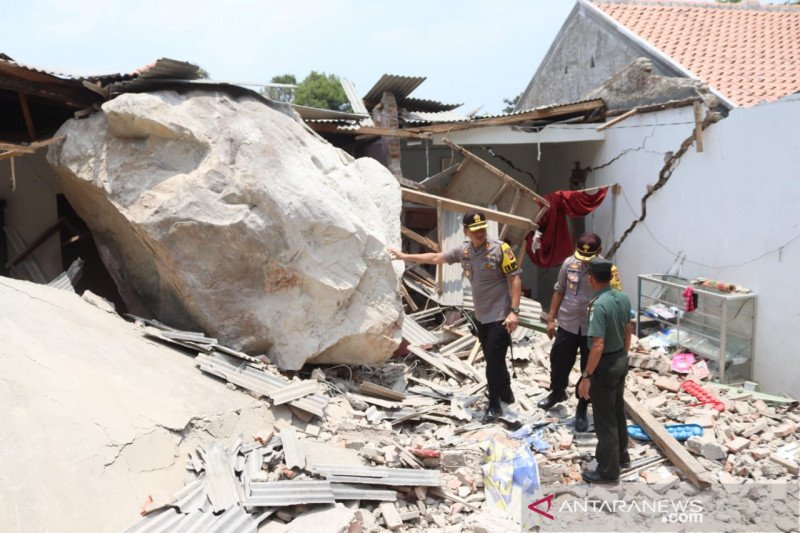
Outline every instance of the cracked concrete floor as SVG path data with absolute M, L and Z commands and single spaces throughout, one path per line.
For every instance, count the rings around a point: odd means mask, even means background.
M 199 372 L 191 357 L 143 338 L 137 327 L 82 300 L 75 294 L 0 276 L 0 425 L 3 443 L 0 447 L 0 521 L 3 531 L 119 531 L 136 522 L 141 504 L 154 488 L 177 491 L 188 476 L 184 458 L 199 443 L 243 433 L 249 435 L 274 422 L 276 414 L 259 401 Z

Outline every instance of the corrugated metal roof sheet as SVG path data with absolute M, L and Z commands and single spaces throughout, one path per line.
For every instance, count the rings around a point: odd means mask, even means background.
M 204 451 L 204 456 L 207 485 L 207 495 L 215 512 L 223 511 L 240 502 L 240 493 L 241 487 L 228 458 L 228 454 L 222 444 L 216 441 L 209 444 Z
M 149 515 L 124 532 L 126 533 L 190 533 L 199 532 L 232 533 L 257 533 L 257 521 L 243 509 L 237 506 L 228 509 L 217 516 L 210 512 L 197 511 L 187 514 L 178 513 L 173 509 L 166 509 Z
M 305 120 L 312 120 L 316 121 L 329 120 L 343 120 L 356 121 L 369 117 L 369 113 L 353 113 L 334 110 L 324 109 L 317 108 L 292 104 L 292 108 Z
M 249 492 L 245 497 L 244 505 L 250 507 L 260 506 L 267 507 L 277 507 L 304 504 L 319 503 L 332 504 L 336 502 L 330 481 L 324 480 L 289 480 L 287 481 L 261 482 L 250 482 L 249 487 Z
M 434 123 L 461 122 L 471 120 L 470 117 L 451 111 L 430 112 L 414 111 L 408 111 L 401 115 L 402 120 L 408 123 Z
M 155 78 L 186 79 L 188 80 L 200 78 L 200 66 L 188 62 L 166 58 L 160 58 L 152 63 L 139 68 L 134 73 L 142 77 Z
M 366 467 L 347 465 L 314 464 L 312 468 L 315 473 L 325 476 L 330 482 L 374 484 L 393 486 L 440 486 L 440 472 L 436 470 L 414 469 L 379 467 Z
M 515 110 L 515 111 L 508 113 L 503 113 L 492 115 L 482 115 L 474 117 L 476 119 L 497 118 L 513 116 L 539 110 L 556 109 L 561 107 L 590 102 L 597 99 L 595 98 L 587 98 L 589 99 L 576 100 L 576 101 L 544 105 L 532 108 Z
M 407 315 L 403 319 L 402 334 L 403 338 L 407 340 L 410 344 L 419 346 L 434 345 L 440 342 L 438 338 L 420 325 L 412 318 Z
M 447 104 L 433 100 L 407 97 L 402 99 L 402 102 L 398 102 L 399 106 L 404 108 L 409 111 L 422 112 L 438 112 L 451 111 L 463 105 L 464 104 Z
M 219 354 L 209 355 L 199 354 L 195 359 L 201 370 L 220 376 L 237 385 L 267 396 L 289 384 L 287 380 L 252 367 L 225 355 Z M 326 396 L 319 394 L 313 394 L 297 400 L 292 400 L 289 404 L 324 418 L 324 408 L 330 400 Z
M 398 100 L 405 98 L 427 79 L 424 77 L 415 77 L 384 74 L 367 93 L 363 99 L 365 103 L 374 105 L 380 101 L 384 92 L 388 91 L 393 93 Z
M 340 78 L 340 82 L 350 103 L 352 109 L 354 113 L 367 113 L 367 110 L 361 98 L 359 97 L 354 84 L 349 80 L 345 78 Z
M 183 514 L 198 510 L 210 510 L 210 503 L 207 496 L 207 487 L 205 475 L 201 475 L 198 479 L 188 484 L 182 489 L 175 494 L 175 504 Z
M 397 501 L 397 493 L 393 490 L 375 489 L 368 486 L 337 483 L 331 483 L 331 487 L 336 500 L 357 500 L 380 501 Z

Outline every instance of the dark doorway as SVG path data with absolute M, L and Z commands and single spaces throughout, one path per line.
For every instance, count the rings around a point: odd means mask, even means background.
M 88 290 L 113 302 L 118 313 L 122 314 L 127 312 L 127 308 L 114 282 L 100 257 L 90 230 L 86 224 L 77 214 L 69 203 L 64 195 L 58 194 L 57 199 L 58 217 L 67 220 L 60 231 L 61 243 L 62 265 L 65 271 L 75 259 L 80 258 L 84 261 L 83 274 L 75 285 L 76 293 L 80 294 Z

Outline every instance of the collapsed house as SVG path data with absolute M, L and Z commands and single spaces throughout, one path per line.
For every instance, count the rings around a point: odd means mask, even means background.
M 784 177 L 793 151 L 790 135 L 775 135 L 774 126 L 798 111 L 797 96 L 745 110 L 729 108 L 720 96 L 697 82 L 668 75 L 637 59 L 576 98 L 494 117 L 425 117 L 401 79 L 388 77 L 351 113 L 299 110 L 308 125 L 336 143 L 352 139 L 349 149 L 391 158 L 390 172 L 319 145 L 287 111 L 225 84 L 175 81 L 178 63 L 166 62 L 139 75 L 66 81 L 73 91 L 86 92 L 87 101 L 65 103 L 65 119 L 76 109 L 85 120 L 49 129 L 49 158 L 61 176 L 47 185 L 51 197 L 59 190 L 76 218 L 95 220 L 81 231 L 62 223 L 56 229 L 27 227 L 8 263 L 31 278 L 45 247 L 31 248 L 46 232 L 62 231 L 61 261 L 40 276 L 44 282 L 67 270 L 57 283 L 68 288 L 80 282 L 63 257 L 65 246 L 90 239 L 112 285 L 134 294 L 118 294 L 119 310 L 133 312 L 125 334 L 176 347 L 158 354 L 171 364 L 207 375 L 209 394 L 221 394 L 209 384 L 227 383 L 226 405 L 266 406 L 244 424 L 203 409 L 203 420 L 156 421 L 139 434 L 95 443 L 111 449 L 102 466 L 117 470 L 127 462 L 154 473 L 114 505 L 98 493 L 96 502 L 113 507 L 114 524 L 134 531 L 217 529 L 288 531 L 324 523 L 332 530 L 507 530 L 552 519 L 527 506 L 543 495 L 560 510 L 588 499 L 607 504 L 632 497 L 674 501 L 691 496 L 702 503 L 707 525 L 716 529 L 790 530 L 796 526 L 798 459 L 798 402 L 777 392 L 797 393 L 787 338 L 792 292 L 767 280 L 788 279 L 797 259 L 789 235 L 773 250 L 775 220 L 752 216 L 779 208 L 790 214 L 792 193 L 780 198 L 752 191 L 750 177 L 767 165 L 772 180 Z M 625 404 L 631 420 L 631 463 L 617 488 L 601 489 L 580 485 L 581 467 L 590 461 L 596 438 L 572 432 L 574 399 L 546 413 L 534 407 L 549 385 L 548 342 L 539 319 L 555 273 L 524 264 L 526 283 L 535 299 L 526 299 L 511 355 L 517 404 L 504 410 L 503 426 L 481 422 L 484 381 L 481 348 L 469 331 L 471 295 L 457 270 L 411 268 L 402 273 L 404 301 L 367 302 L 380 316 L 369 334 L 382 340 L 342 344 L 378 356 L 342 362 L 376 364 L 389 357 L 402 336 L 398 357 L 384 366 L 312 366 L 338 360 L 335 352 L 294 351 L 274 337 L 267 345 L 250 344 L 232 331 L 253 329 L 246 314 L 213 315 L 216 298 L 241 310 L 253 304 L 215 284 L 235 280 L 241 271 L 290 290 L 280 303 L 322 324 L 330 312 L 318 308 L 360 292 L 362 272 L 382 268 L 381 290 L 393 293 L 402 275 L 376 254 L 402 232 L 409 246 L 438 251 L 460 240 L 459 212 L 478 207 L 488 211 L 492 232 L 527 252 L 529 235 L 558 204 L 548 199 L 555 190 L 607 188 L 611 194 L 592 216 L 571 221 L 572 231 L 596 230 L 619 266 L 626 291 L 638 295 L 638 327 Z M 239 142 L 246 150 L 266 150 L 260 121 L 273 123 L 324 154 L 294 166 L 325 177 L 292 187 L 315 189 L 329 179 L 322 200 L 346 196 L 361 211 L 342 228 L 338 210 L 318 213 L 328 223 L 306 228 L 282 221 L 278 235 L 313 237 L 299 264 L 319 253 L 328 258 L 343 238 L 364 264 L 333 280 L 328 266 L 309 269 L 322 283 L 313 302 L 295 292 L 294 256 L 256 273 L 237 263 L 181 278 L 185 265 L 239 246 L 236 236 L 218 228 L 224 219 L 258 230 L 270 216 L 250 218 L 244 212 L 268 204 L 301 210 L 283 188 L 274 199 L 258 186 L 237 189 L 215 174 Z M 230 151 L 215 154 L 220 136 L 192 120 L 214 108 L 203 99 L 225 101 L 222 112 L 247 110 L 261 118 Z M 31 368 L 48 378 L 46 350 L 17 340 L 2 363 Z M 601 504 L 592 512 L 555 515 L 567 529 L 591 529 L 607 517 Z M 10 150 L 18 164 L 42 147 L 22 128 Z M 14 282 L 10 290 L 20 301 L 48 299 L 48 290 Z M 637 530 L 658 528 L 663 517 L 629 514 L 624 526 Z M 708 375 L 672 354 L 689 347 L 707 364 Z M 313 323 L 286 332 L 321 345 Z M 142 461 L 138 449 L 151 440 L 159 451 L 153 464 Z M 13 436 L 25 432 L 26 408 L 13 411 Z M 26 501 L 32 510 L 41 496 L 31 489 L 2 502 Z M 78 405 L 79 389 L 55 392 L 54 401 Z M 243 98 L 186 96 L 197 87 Z M 372 180 L 384 190 L 365 199 L 356 190 Z M 168 184 L 172 174 L 182 175 L 197 191 Z M 18 391 L 30 378 L 5 371 Z M 136 186 L 113 183 L 122 167 Z M 746 203 L 750 217 L 731 217 L 731 209 Z M 91 415 L 81 421 L 104 428 L 108 421 Z M 20 318 L 6 308 L 2 323 L 13 325 Z M 696 296 L 692 311 L 682 297 L 687 288 Z M 6 397 L 2 404 L 20 402 L 28 393 Z M 195 237 L 201 229 L 218 236 L 206 241 Z M 738 266 L 756 262 L 760 268 L 745 272 Z M 118 353 L 110 340 L 103 342 L 110 355 Z M 175 465 L 188 470 L 180 480 Z

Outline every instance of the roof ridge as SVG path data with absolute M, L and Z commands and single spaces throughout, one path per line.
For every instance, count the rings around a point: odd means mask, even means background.
M 685 7 L 744 11 L 783 12 L 796 12 L 800 13 L 800 5 L 774 4 L 761 4 L 756 0 L 745 0 L 740 3 L 726 3 L 698 0 L 588 0 L 595 5 L 626 5 L 648 7 L 674 7 L 676 8 Z

